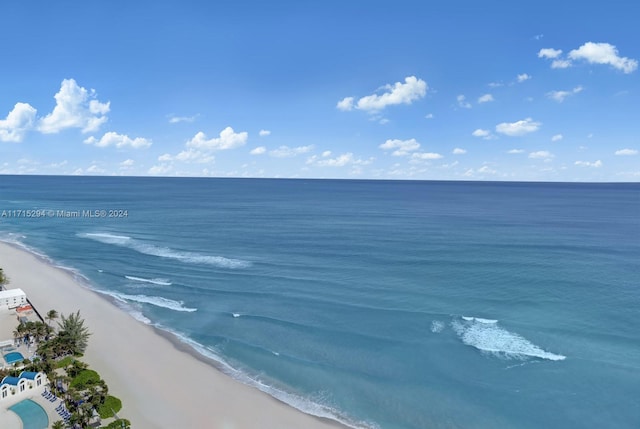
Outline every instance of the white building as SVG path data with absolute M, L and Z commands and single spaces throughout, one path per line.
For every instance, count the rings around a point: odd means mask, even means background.
M 0 310 L 8 310 L 16 308 L 22 305 L 27 304 L 27 300 L 25 292 L 18 288 L 19 289 L 12 289 L 4 290 L 0 291 Z

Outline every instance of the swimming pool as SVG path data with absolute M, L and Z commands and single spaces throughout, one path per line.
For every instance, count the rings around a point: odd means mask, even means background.
M 23 429 L 46 429 L 49 424 L 49 419 L 44 409 L 38 404 L 30 399 L 26 399 L 8 408 L 19 416 L 23 423 Z
M 24 356 L 19 352 L 12 352 L 4 355 L 4 360 L 8 363 L 6 364 L 11 364 L 17 362 L 21 362 L 24 360 Z

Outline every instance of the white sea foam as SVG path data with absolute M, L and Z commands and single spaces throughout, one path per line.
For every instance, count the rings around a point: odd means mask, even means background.
M 184 302 L 180 301 L 177 301 L 162 297 L 141 295 L 131 295 L 107 291 L 99 291 L 102 293 L 111 296 L 117 300 L 123 302 L 129 302 L 131 301 L 140 303 L 144 303 L 177 311 L 186 312 L 193 312 L 197 311 L 197 308 L 189 308 L 184 306 Z
M 168 247 L 162 247 L 151 244 L 123 235 L 116 235 L 108 233 L 85 233 L 78 236 L 89 239 L 108 244 L 129 248 L 143 254 L 182 261 L 187 263 L 211 265 L 223 268 L 237 269 L 251 267 L 251 262 L 238 259 L 227 258 L 220 256 L 206 255 L 193 252 L 175 250 Z
M 126 278 L 130 280 L 145 283 L 149 283 L 159 285 L 168 286 L 172 284 L 170 280 L 163 278 L 154 278 L 150 279 L 133 276 L 125 275 L 125 279 Z
M 256 377 L 253 377 L 231 366 L 213 350 L 191 339 L 186 336 L 166 328 L 159 325 L 154 325 L 158 328 L 169 332 L 176 336 L 179 340 L 190 346 L 199 353 L 215 362 L 220 370 L 235 379 L 243 383 L 258 389 L 283 402 L 307 414 L 339 422 L 348 427 L 355 429 L 380 429 L 377 425 L 366 422 L 356 422 L 343 415 L 335 409 L 320 402 L 294 394 L 273 386 L 263 381 Z
M 494 324 L 498 322 L 498 320 L 492 319 L 488 319 L 473 317 L 466 316 L 462 316 L 462 319 L 469 322 L 476 321 L 474 322 L 489 324 Z
M 445 323 L 441 321 L 435 320 L 431 322 L 431 332 L 435 333 L 439 333 L 442 332 L 445 327 Z
M 509 331 L 499 326 L 497 322 L 491 319 L 481 319 L 473 317 L 464 317 L 452 321 L 451 326 L 465 344 L 473 347 L 483 352 L 505 359 L 521 359 L 536 358 L 557 361 L 566 359 L 566 356 L 561 355 L 548 352 L 537 346 L 518 334 Z
M 242 314 L 236 313 L 232 313 L 232 316 L 235 318 L 239 318 L 241 315 Z

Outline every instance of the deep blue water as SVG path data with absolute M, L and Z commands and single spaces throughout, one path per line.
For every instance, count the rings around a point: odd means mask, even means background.
M 217 359 L 228 373 L 311 413 L 328 414 L 373 427 L 396 429 L 434 428 L 640 428 L 640 184 L 569 184 L 230 179 L 127 178 L 0 176 L 0 236 L 46 255 L 57 264 L 77 270 L 95 288 L 113 296 L 138 319 L 172 331 L 204 353 Z M 127 218 L 16 217 L 12 210 L 127 210 Z

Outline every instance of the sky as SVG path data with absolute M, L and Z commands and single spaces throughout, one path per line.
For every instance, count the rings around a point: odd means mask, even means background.
M 0 110 L 0 174 L 254 177 L 287 178 L 640 182 L 640 30 L 637 25 L 640 3 L 630 1 L 586 2 L 539 1 L 534 3 L 459 0 L 441 1 L 285 1 L 63 0 L 55 2 L 23 1 L 1 3 Z

